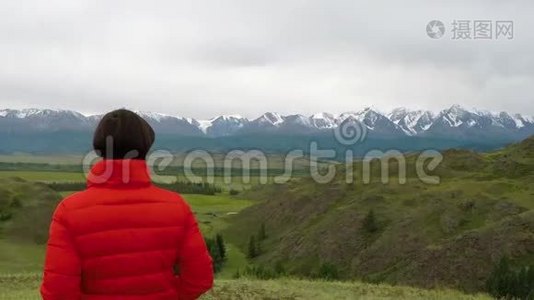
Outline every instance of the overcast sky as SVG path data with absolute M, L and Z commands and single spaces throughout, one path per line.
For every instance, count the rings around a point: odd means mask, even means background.
M 384 111 L 398 106 L 436 110 L 458 103 L 466 107 L 534 115 L 534 1 L 375 1 L 339 0 L 308 1 L 280 0 L 229 0 L 153 1 L 1 0 L 0 8 L 0 108 L 18 108 L 37 107 L 73 109 L 86 113 L 97 113 L 119 107 L 123 107 L 197 118 L 207 118 L 221 114 L 240 114 L 247 117 L 255 117 L 267 111 L 308 114 L 325 111 L 335 113 L 357 110 L 370 105 Z M 452 32 L 454 20 L 490 20 L 495 28 L 495 21 L 510 20 L 514 22 L 514 39 L 502 38 L 487 40 L 455 40 Z M 436 19 L 445 23 L 445 36 L 432 40 L 426 33 L 427 22 Z

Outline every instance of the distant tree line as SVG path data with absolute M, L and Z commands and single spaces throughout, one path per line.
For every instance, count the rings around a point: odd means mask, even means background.
M 205 182 L 192 182 L 179 181 L 169 184 L 163 184 L 159 183 L 155 185 L 164 189 L 170 190 L 176 192 L 186 194 L 195 194 L 214 195 L 217 193 L 221 193 L 222 189 L 214 184 L 209 183 Z
M 524 266 L 516 270 L 511 268 L 507 257 L 503 257 L 495 266 L 486 283 L 487 292 L 497 299 L 517 299 L 534 300 L 534 265 Z
M 81 165 L 61 164 L 37 163 L 12 162 L 11 162 L 0 162 L 0 170 L 3 171 L 53 171 L 64 172 L 81 173 L 82 169 Z
M 177 181 L 179 182 L 168 184 L 164 184 L 158 183 L 154 185 L 169 190 L 180 193 L 187 194 L 195 194 L 214 195 L 223 192 L 221 188 L 213 184 L 202 182 L 197 183 L 193 182 Z M 71 191 L 80 191 L 86 189 L 86 182 L 53 182 L 47 183 L 48 187 L 58 192 Z
M 55 163 L 20 162 L 0 162 L 0 171 L 40 171 L 63 172 L 82 173 L 83 169 L 81 164 Z M 168 166 L 162 171 L 154 171 L 159 175 L 184 176 L 185 174 L 183 166 Z M 270 176 L 279 176 L 285 174 L 285 169 L 281 168 L 268 168 L 266 173 Z M 205 167 L 193 167 L 191 169 L 193 173 L 199 176 L 206 176 L 208 172 Z M 293 175 L 300 176 L 304 176 L 309 174 L 309 167 L 302 167 L 293 171 Z M 239 167 L 234 167 L 229 170 L 230 176 L 243 176 L 243 168 Z M 214 167 L 213 172 L 214 176 L 224 176 L 228 171 L 221 167 Z M 258 168 L 252 168 L 248 170 L 251 176 L 260 176 L 265 170 Z

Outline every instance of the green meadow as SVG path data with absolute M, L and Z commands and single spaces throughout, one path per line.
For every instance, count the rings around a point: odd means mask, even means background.
M 206 237 L 211 237 L 228 226 L 229 220 L 232 216 L 244 208 L 253 204 L 253 201 L 236 198 L 232 197 L 227 194 L 221 194 L 213 196 L 190 194 L 182 195 L 191 206 L 197 218 L 201 230 Z M 0 235 L 0 273 L 37 272 L 42 269 L 45 247 L 26 240 L 7 240 Z M 246 256 L 236 247 L 231 244 L 227 243 L 228 260 L 222 272 L 218 274 L 219 276 L 229 278 L 239 269 L 247 266 Z M 62 192 L 60 196 L 65 197 L 73 192 Z

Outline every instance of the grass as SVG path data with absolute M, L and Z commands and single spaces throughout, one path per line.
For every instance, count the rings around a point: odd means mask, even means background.
M 358 282 L 335 282 L 289 279 L 284 278 L 275 280 L 253 280 L 244 278 L 234 280 L 222 279 L 216 280 L 214 288 L 200 298 L 205 300 L 246 299 L 353 299 L 411 299 L 447 300 L 451 299 L 464 300 L 481 300 L 492 299 L 484 294 L 467 295 L 457 291 L 449 290 L 427 290 L 401 286 L 394 286 L 382 284 L 378 285 Z M 33 273 L 11 275 L 0 275 L 0 300 L 23 300 L 40 299 L 39 293 L 40 275 Z
M 45 251 L 45 245 L 36 245 L 32 243 L 15 242 L 7 241 L 1 238 L 0 239 L 0 274 L 13 273 L 35 272 L 42 269 Z

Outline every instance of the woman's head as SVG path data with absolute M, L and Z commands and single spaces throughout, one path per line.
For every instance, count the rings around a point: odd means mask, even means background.
M 106 159 L 145 159 L 145 158 L 155 139 L 155 134 L 151 126 L 142 118 L 133 112 L 125 109 L 120 109 L 108 113 L 102 118 L 95 131 L 93 141 L 93 148 L 100 156 Z

